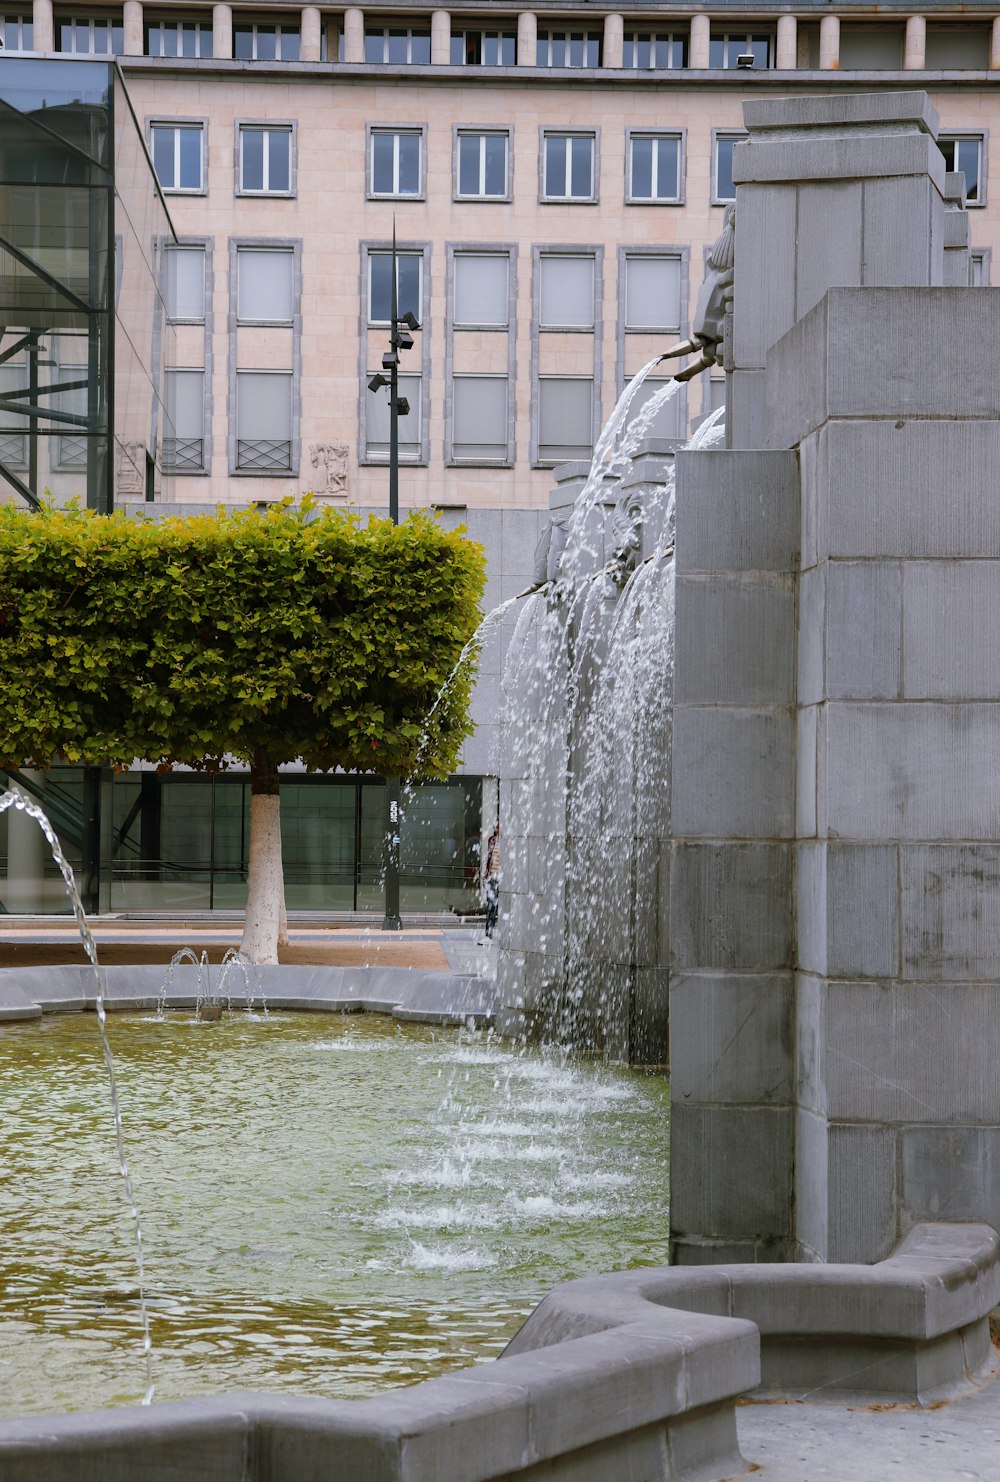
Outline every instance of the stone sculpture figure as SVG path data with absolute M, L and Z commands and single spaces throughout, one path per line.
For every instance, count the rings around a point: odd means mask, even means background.
M 732 312 L 735 246 L 735 202 L 725 207 L 723 230 L 711 247 L 706 262 L 706 272 L 696 305 L 691 337 L 668 350 L 660 359 L 664 360 L 698 352 L 699 359 L 675 374 L 674 379 L 681 382 L 687 381 L 716 364 L 722 364 L 725 315 Z
M 345 444 L 311 444 L 311 460 L 313 468 L 322 468 L 324 472 L 324 486 L 317 492 L 323 495 L 343 498 L 347 498 L 348 464 L 348 449 Z

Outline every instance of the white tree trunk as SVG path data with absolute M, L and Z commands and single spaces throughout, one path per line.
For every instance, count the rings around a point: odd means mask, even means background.
M 240 951 L 253 962 L 263 964 L 278 963 L 279 921 L 283 912 L 283 874 L 282 870 L 279 795 L 275 792 L 251 794 L 248 891 L 244 930 Z

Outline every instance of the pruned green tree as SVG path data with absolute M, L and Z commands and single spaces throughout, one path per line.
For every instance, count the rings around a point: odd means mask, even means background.
M 71 764 L 128 768 L 136 758 L 208 771 L 245 763 L 252 783 L 249 879 L 243 951 L 256 962 L 277 961 L 278 918 L 283 911 L 278 766 L 300 759 L 308 769 L 443 776 L 453 768 L 465 735 L 472 670 L 464 666 L 434 706 L 477 622 L 485 569 L 481 548 L 421 512 L 399 524 L 318 509 L 308 501 L 256 510 L 153 520 L 46 506 L 39 512 L 0 507 L 0 765 L 46 768 L 57 758 Z

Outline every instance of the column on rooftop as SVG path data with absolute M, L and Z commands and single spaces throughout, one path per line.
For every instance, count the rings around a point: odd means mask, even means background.
M 1000 17 L 996 17 L 993 21 L 991 37 L 990 64 L 990 69 L 1000 69 Z
M 321 60 L 322 20 L 320 9 L 314 6 L 304 6 L 301 13 L 300 51 L 302 60 L 312 62 Z
M 623 64 L 624 30 L 623 15 L 616 13 L 610 13 L 605 16 L 604 27 L 602 64 L 606 67 L 615 68 L 621 68 Z
M 692 15 L 690 26 L 689 65 L 692 70 L 707 70 L 709 65 L 710 21 L 709 16 L 702 13 Z
M 532 12 L 525 11 L 520 13 L 518 17 L 517 42 L 517 66 L 535 66 L 537 59 L 536 55 L 537 47 L 537 16 Z
M 795 70 L 797 63 L 797 18 L 789 13 L 778 16 L 777 25 L 776 65 L 778 70 Z
M 141 56 L 144 52 L 143 19 L 143 9 L 142 0 L 124 0 L 123 13 L 123 54 L 129 56 Z
M 925 66 L 926 36 L 926 18 L 922 15 L 911 15 L 906 19 L 903 70 L 923 70 Z
M 840 52 L 840 17 L 827 14 L 822 17 L 820 24 L 820 38 L 819 65 L 822 70 L 835 70 L 839 68 Z
M 360 8 L 352 7 L 345 10 L 343 19 L 344 61 L 348 63 L 362 63 L 364 59 L 364 13 Z
M 233 54 L 233 26 L 231 5 L 224 3 L 216 3 L 213 7 L 212 49 L 215 59 L 231 59 Z
M 34 48 L 39 51 L 51 51 L 55 49 L 54 38 L 53 7 L 52 0 L 33 0 L 33 28 Z
M 436 9 L 431 13 L 431 65 L 450 65 L 451 31 L 451 16 L 448 11 Z

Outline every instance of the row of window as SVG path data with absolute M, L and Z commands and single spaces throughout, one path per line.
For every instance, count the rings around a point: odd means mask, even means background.
M 541 128 L 540 133 L 540 202 L 592 204 L 598 200 L 598 132 Z M 426 126 L 396 127 L 368 126 L 368 196 L 373 199 L 424 200 L 426 192 Z M 631 204 L 682 204 L 684 175 L 684 133 L 626 129 L 626 201 Z M 511 132 L 505 129 L 481 130 L 459 126 L 454 129 L 453 190 L 457 201 L 507 202 L 512 196 Z M 238 122 L 236 191 L 240 194 L 289 196 L 295 193 L 294 164 L 295 124 Z M 206 123 L 155 121 L 150 126 L 150 149 L 159 182 L 166 191 L 197 194 L 205 192 Z M 982 134 L 943 136 L 938 143 L 949 169 L 965 172 L 968 204 L 985 205 Z M 733 149 L 744 133 L 713 130 L 711 196 L 714 204 L 734 200 Z
M 533 462 L 546 464 L 589 455 L 599 412 L 593 348 L 602 299 L 603 254 L 597 250 L 534 249 Z M 513 345 L 516 254 L 513 249 L 452 248 L 445 319 L 450 363 L 462 359 L 463 335 L 489 333 L 506 336 L 506 370 L 487 373 L 449 369 L 449 462 L 505 465 L 513 463 Z M 299 351 L 293 346 L 290 365 L 237 367 L 234 372 L 233 473 L 293 473 L 296 447 L 293 412 Z M 267 325 L 297 329 L 301 294 L 298 244 L 232 243 L 232 288 L 236 327 Z M 631 248 L 621 250 L 619 319 L 622 335 L 677 334 L 681 329 L 686 286 L 683 251 Z M 176 473 L 207 471 L 207 364 L 176 368 L 167 372 L 166 397 L 170 426 L 164 442 L 164 463 Z M 169 248 L 165 257 L 164 287 L 167 317 L 173 324 L 205 325 L 208 351 L 208 243 L 192 242 Z M 400 418 L 400 456 L 415 462 L 426 460 L 425 373 L 430 365 L 415 359 L 399 379 L 410 410 Z M 384 245 L 365 245 L 367 326 L 377 330 L 389 324 L 392 296 L 392 254 Z M 376 462 L 388 455 L 388 401 L 366 387 L 373 370 L 366 355 L 361 373 L 361 457 Z M 407 247 L 396 253 L 398 311 L 428 322 L 425 250 Z M 545 374 L 540 367 L 539 348 L 547 334 L 590 335 L 575 355 L 581 374 Z M 679 436 L 680 424 L 673 403 L 656 429 L 657 436 Z M 428 354 L 426 332 L 417 353 Z M 646 396 L 664 382 L 651 382 Z

